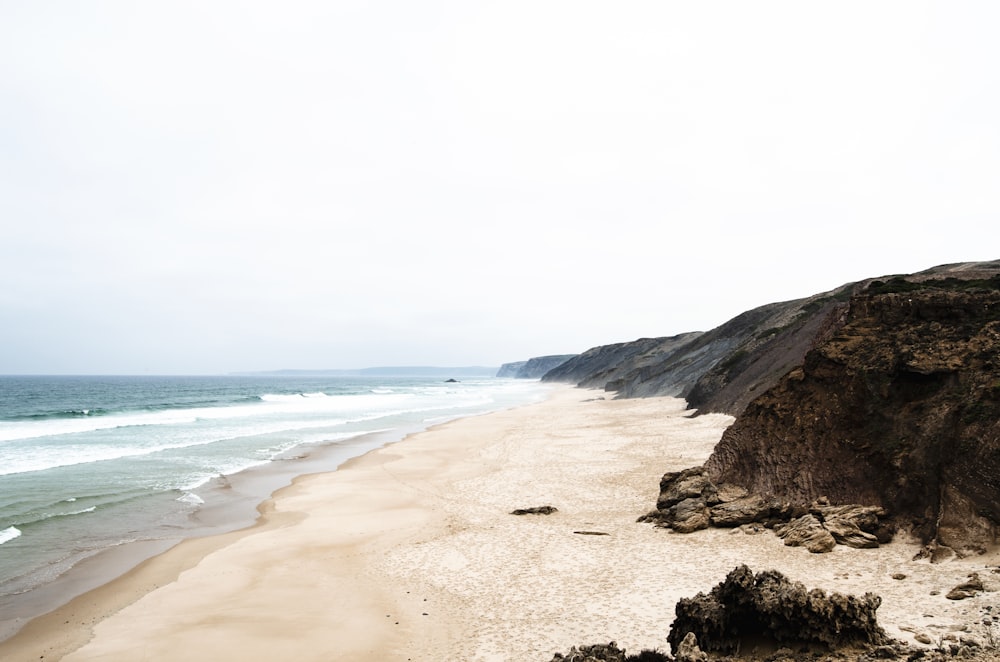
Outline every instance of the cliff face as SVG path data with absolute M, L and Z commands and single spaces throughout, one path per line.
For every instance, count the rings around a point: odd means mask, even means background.
M 546 373 L 541 380 L 545 382 L 570 382 L 584 388 L 607 388 L 614 391 L 608 384 L 617 383 L 633 372 L 649 366 L 654 366 L 664 363 L 676 352 L 701 334 L 697 331 L 672 337 L 644 338 L 635 341 L 595 347 L 569 360 Z
M 553 369 L 572 359 L 578 355 L 552 355 L 532 358 L 526 361 L 515 362 L 503 364 L 497 373 L 496 377 L 527 379 L 538 379 Z
M 846 305 L 833 305 L 816 320 L 815 347 L 806 353 L 802 362 L 748 404 L 717 446 L 706 467 L 714 482 L 736 484 L 758 493 L 805 504 L 823 495 L 835 503 L 861 503 L 885 507 L 891 514 L 915 523 L 919 535 L 959 550 L 981 550 L 996 541 L 1000 528 L 1000 277 L 993 271 L 961 273 L 966 279 L 941 279 L 935 270 L 906 279 L 864 282 Z
M 618 397 L 676 396 L 686 398 L 691 406 L 702 411 L 713 411 L 736 415 L 757 395 L 774 385 L 783 374 L 802 361 L 806 352 L 828 329 L 828 319 L 833 310 L 844 307 L 854 285 L 847 285 L 837 290 L 794 301 L 770 304 L 745 312 L 711 331 L 687 333 L 672 337 L 647 339 L 593 348 L 544 375 L 543 381 L 571 382 L 586 388 L 600 388 L 616 392 Z
M 519 361 L 517 362 L 511 362 L 502 364 L 495 376 L 499 378 L 516 378 L 518 371 L 526 365 L 527 361 Z

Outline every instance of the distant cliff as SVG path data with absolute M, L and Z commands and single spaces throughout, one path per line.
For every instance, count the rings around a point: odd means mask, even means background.
M 774 385 L 783 374 L 802 361 L 806 352 L 824 332 L 828 313 L 848 299 L 854 285 L 846 285 L 833 291 L 794 301 L 770 304 L 745 312 L 709 332 L 693 332 L 665 338 L 642 339 L 630 342 L 593 348 L 544 375 L 542 381 L 567 382 L 590 388 L 603 388 L 617 393 L 618 397 L 676 396 L 685 398 L 693 408 L 736 415 L 758 394 Z
M 573 354 L 567 355 L 552 355 L 532 358 L 528 360 L 503 364 L 496 374 L 498 378 L 539 379 L 548 372 L 577 356 Z

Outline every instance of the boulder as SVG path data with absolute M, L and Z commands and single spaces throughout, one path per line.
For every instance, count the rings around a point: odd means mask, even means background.
M 546 505 L 547 506 L 533 507 L 521 509 L 516 509 L 509 514 L 520 516 L 532 514 L 543 515 L 549 515 L 558 512 L 558 509 L 552 506 Z
M 656 506 L 660 510 L 665 510 L 686 499 L 698 497 L 704 499 L 707 504 L 717 503 L 717 488 L 707 476 L 702 467 L 694 467 L 678 472 L 665 473 L 660 482 L 660 491 Z
M 775 533 L 784 540 L 784 544 L 788 546 L 802 546 L 812 553 L 823 553 L 832 551 L 836 544 L 836 540 L 833 536 L 814 515 L 808 514 L 774 528 Z
M 679 533 L 690 533 L 697 530 L 708 528 L 710 523 L 710 510 L 702 498 L 687 498 L 670 508 L 668 518 L 663 522 Z
M 758 494 L 753 494 L 715 505 L 711 509 L 711 525 L 722 528 L 731 528 L 754 522 L 762 522 L 768 520 L 776 509 L 775 504 Z
M 951 600 L 960 600 L 970 598 L 985 590 L 984 584 L 978 574 L 974 572 L 969 575 L 967 581 L 960 584 L 955 587 L 948 592 L 945 597 Z
M 868 533 L 873 533 L 880 527 L 880 518 L 886 517 L 886 511 L 878 506 L 865 506 L 856 504 L 840 505 L 831 505 L 827 503 L 815 502 L 809 510 L 825 522 L 832 520 L 840 520 L 845 521 Z
M 675 656 L 676 662 L 707 662 L 709 658 L 707 654 L 700 649 L 698 645 L 696 635 L 692 632 L 688 632 L 681 641 L 677 648 Z
M 835 519 L 825 521 L 823 525 L 826 530 L 830 532 L 836 542 L 854 548 L 879 548 L 879 542 L 875 535 L 865 532 L 852 522 L 846 519 L 835 518 Z

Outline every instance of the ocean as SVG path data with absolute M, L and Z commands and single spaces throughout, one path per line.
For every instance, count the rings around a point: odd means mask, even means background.
M 101 552 L 131 544 L 161 541 L 163 550 L 178 539 L 250 525 L 256 515 L 255 506 L 298 474 L 332 470 L 347 460 L 413 432 L 447 420 L 516 406 L 543 399 L 546 388 L 536 381 L 463 376 L 457 383 L 437 376 L 350 376 L 98 377 L 0 376 L 0 622 L 21 622 L 31 610 L 50 609 L 73 595 L 59 595 L 58 581 L 81 562 Z M 44 587 L 51 589 L 44 600 L 30 599 Z

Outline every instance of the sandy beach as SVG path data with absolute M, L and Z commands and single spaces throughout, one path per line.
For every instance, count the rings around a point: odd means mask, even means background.
M 878 550 L 837 549 L 821 556 L 785 546 L 773 535 L 714 529 L 681 536 L 634 521 L 654 506 L 662 473 L 702 463 L 732 418 L 718 414 L 692 418 L 680 399 L 609 400 L 602 392 L 555 386 L 546 402 L 451 422 L 354 459 L 336 472 L 303 476 L 262 505 L 258 524 L 242 531 L 184 542 L 113 581 L 28 624 L 19 634 L 0 645 L 0 659 L 12 661 L 169 660 L 546 660 L 574 645 L 614 641 L 634 653 L 641 648 L 668 650 L 666 640 L 676 600 L 711 588 L 742 562 L 755 570 L 776 569 L 812 588 L 882 595 L 879 619 L 891 636 L 912 643 L 919 632 L 936 641 L 965 627 L 975 630 L 995 592 L 958 602 L 945 599 L 947 591 L 977 570 L 990 591 L 1000 588 L 997 553 L 934 565 L 912 559 L 919 546 L 904 536 Z M 511 510 L 546 505 L 559 509 L 552 515 L 512 516 Z

